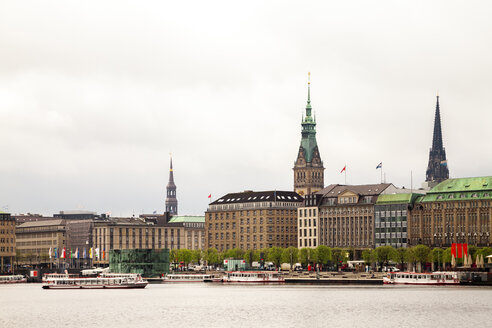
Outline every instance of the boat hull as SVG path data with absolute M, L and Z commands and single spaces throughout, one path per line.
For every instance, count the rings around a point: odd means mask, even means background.
M 112 285 L 70 285 L 66 286 L 58 285 L 45 285 L 41 287 L 44 289 L 127 289 L 140 288 L 144 288 L 146 287 L 148 283 L 146 282 L 141 282 L 139 283 L 130 284 Z

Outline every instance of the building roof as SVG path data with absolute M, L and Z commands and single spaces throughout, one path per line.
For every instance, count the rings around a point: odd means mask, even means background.
M 219 205 L 226 204 L 243 203 L 260 202 L 273 201 L 302 202 L 303 200 L 302 196 L 292 191 L 246 191 L 238 193 L 230 193 L 223 196 L 210 204 L 211 205 Z
M 436 193 L 450 192 L 473 191 L 492 191 L 492 175 L 487 177 L 477 177 L 463 178 L 449 179 L 442 182 L 430 190 L 427 194 Z
M 169 223 L 204 223 L 205 221 L 205 216 L 174 216 L 170 219 Z
M 338 195 L 346 191 L 350 191 L 356 194 L 363 195 L 379 195 L 392 184 L 385 183 L 381 184 L 357 185 L 338 185 L 332 184 L 316 193 L 321 194 L 325 197 L 338 197 Z
M 396 194 L 385 194 L 379 195 L 379 196 L 376 203 L 377 205 L 390 204 L 409 204 L 414 202 L 421 194 L 409 193 L 398 193 Z
M 22 228 L 37 227 L 44 226 L 48 226 L 61 225 L 65 223 L 65 220 L 61 219 L 55 219 L 51 220 L 33 221 L 23 223 L 18 226 L 17 225 L 17 229 Z
M 442 182 L 430 190 L 427 195 L 417 200 L 420 202 L 449 201 L 483 199 L 492 199 L 492 177 L 474 177 L 472 178 L 465 178 L 449 179 Z

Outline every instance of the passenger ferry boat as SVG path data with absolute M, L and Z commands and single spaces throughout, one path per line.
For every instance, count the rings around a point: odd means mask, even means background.
M 426 273 L 404 272 L 389 272 L 386 277 L 383 277 L 383 284 L 398 284 L 421 285 L 456 285 L 460 283 L 458 277 L 457 272 L 440 272 Z
M 177 283 L 196 282 L 201 282 L 212 281 L 213 277 L 213 275 L 209 274 L 167 274 L 167 275 L 163 277 L 162 281 L 168 283 Z
M 44 289 L 117 289 L 140 288 L 144 288 L 147 286 L 148 282 L 142 278 L 139 274 L 121 274 L 122 276 L 97 277 L 81 278 L 69 277 L 68 275 L 64 275 L 64 277 L 51 277 L 47 279 L 42 287 Z
M 25 283 L 27 282 L 27 278 L 25 276 L 21 275 L 7 275 L 5 276 L 0 276 L 0 284 L 15 283 Z
M 230 272 L 226 272 L 222 278 L 217 278 L 213 280 L 214 282 L 235 283 L 284 283 L 285 279 L 281 272 L 272 271 L 274 272 L 266 271 L 232 271 Z

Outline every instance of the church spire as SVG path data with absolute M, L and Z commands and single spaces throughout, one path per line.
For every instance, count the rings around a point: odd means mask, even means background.
M 316 139 L 316 122 L 312 115 L 312 109 L 310 95 L 310 73 L 308 73 L 308 91 L 306 109 L 305 115 L 302 120 L 301 142 L 294 168 L 294 190 L 303 196 L 321 190 L 324 186 L 324 169 L 319 152 Z
M 178 211 L 177 205 L 178 205 L 177 199 L 176 196 L 176 186 L 174 182 L 173 168 L 172 161 L 172 157 L 170 154 L 170 163 L 169 180 L 166 188 L 167 190 L 167 195 L 165 203 L 166 207 L 166 212 L 169 212 L 171 216 L 172 215 L 177 215 Z
M 426 173 L 426 182 L 430 183 L 430 186 L 434 185 L 445 180 L 449 178 L 449 171 L 447 166 L 447 162 L 445 149 L 443 145 L 442 135 L 441 120 L 439 98 L 439 94 L 437 94 L 434 124 L 432 147 L 429 153 L 429 158 L 428 167 Z

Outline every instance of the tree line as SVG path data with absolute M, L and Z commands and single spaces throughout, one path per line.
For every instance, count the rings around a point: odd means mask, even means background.
M 331 248 L 323 244 L 315 248 L 300 248 L 292 247 L 284 248 L 276 247 L 246 251 L 236 248 L 221 252 L 214 248 L 203 250 L 175 249 L 170 251 L 170 263 L 182 263 L 186 266 L 192 263 L 198 264 L 203 263 L 213 266 L 221 266 L 224 259 L 244 259 L 250 266 L 254 262 L 272 262 L 277 268 L 282 263 L 288 263 L 292 266 L 296 263 L 300 263 L 305 267 L 318 264 L 324 266 L 339 266 L 352 260 L 360 260 L 375 268 L 380 268 L 396 262 L 402 270 L 407 263 L 416 268 L 417 264 L 434 263 L 440 267 L 445 268 L 451 264 L 451 248 L 431 248 L 425 245 L 419 245 L 408 248 L 394 248 L 390 246 L 381 246 L 374 249 L 363 250 L 358 259 L 354 248 Z M 492 254 L 492 247 L 479 248 L 475 246 L 469 246 L 468 251 L 474 261 L 477 255 L 487 256 Z M 463 259 L 456 259 L 459 266 Z

